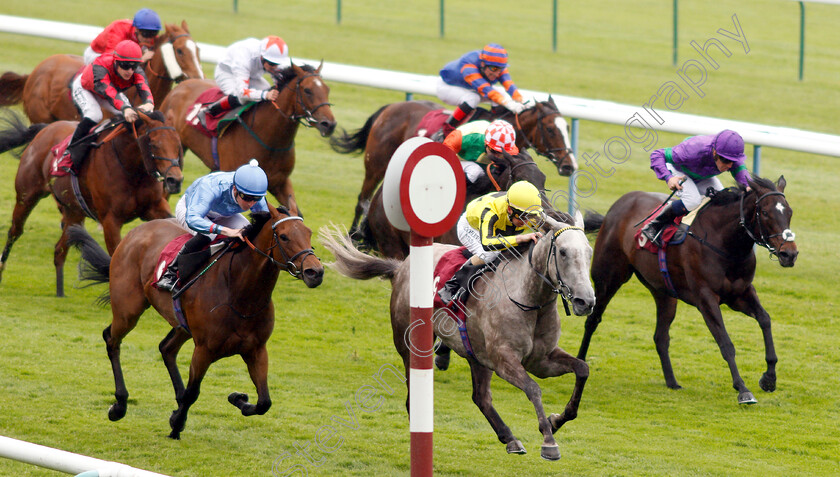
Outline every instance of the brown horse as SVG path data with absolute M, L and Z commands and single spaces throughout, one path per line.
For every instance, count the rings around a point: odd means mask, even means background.
M 442 108 L 439 104 L 428 101 L 407 101 L 384 106 L 368 118 L 363 127 L 351 134 L 345 132 L 330 138 L 332 149 L 340 153 L 364 152 L 365 176 L 355 210 L 350 231 L 354 233 L 362 216 L 367 214 L 371 199 L 377 186 L 384 177 L 387 166 L 394 152 L 406 140 L 414 136 L 419 123 L 427 113 Z M 519 148 L 530 147 L 553 163 L 561 176 L 570 176 L 578 167 L 570 145 L 567 124 L 550 97 L 548 101 L 538 102 L 517 116 L 503 108 L 489 111 L 477 107 L 472 119 L 505 119 L 513 125 L 517 134 L 516 143 Z
M 383 256 L 402 260 L 408 256 L 410 239 L 409 233 L 398 230 L 391 224 L 386 215 L 382 199 L 382 191 L 380 187 L 373 197 L 368 214 L 359 225 L 360 247 L 380 252 Z M 527 152 L 523 150 L 516 157 L 506 154 L 487 169 L 491 175 L 481 177 L 468 188 L 465 205 L 475 198 L 497 190 L 495 186 L 502 190 L 507 190 L 513 183 L 522 180 L 532 183 L 541 191 L 545 189 L 545 176 Z M 435 242 L 460 245 L 455 225 L 450 230 L 435 238 Z
M 60 121 L 48 125 L 38 124 L 26 127 L 20 114 L 12 114 L 5 120 L 12 127 L 0 132 L 0 152 L 26 144 L 15 179 L 16 200 L 7 240 L 0 261 L 0 279 L 14 242 L 22 235 L 26 219 L 41 199 L 52 194 L 62 215 L 62 234 L 55 246 L 56 290 L 57 296 L 64 296 L 63 283 L 63 267 L 67 253 L 67 226 L 83 223 L 88 211 L 102 225 L 108 251 L 113 253 L 120 241 L 120 232 L 123 224 L 136 218 L 147 220 L 171 217 L 171 210 L 164 194 L 178 193 L 183 179 L 180 165 L 183 157 L 178 136 L 174 129 L 163 122 L 163 116 L 158 112 L 148 116 L 141 112 L 133 127 L 127 123 L 118 126 L 127 131 L 113 137 L 109 142 L 92 149 L 80 172 L 77 186 L 73 182 L 73 176 L 51 177 L 53 157 L 50 149 L 75 131 L 76 122 Z M 74 191 L 77 187 L 82 199 L 83 205 Z
M 59 120 L 80 120 L 79 113 L 71 98 L 69 86 L 74 77 L 84 65 L 82 57 L 76 55 L 58 54 L 49 57 L 43 61 L 28 75 L 20 75 L 13 72 L 7 72 L 0 76 L 0 106 L 6 106 L 23 102 L 23 109 L 32 124 L 53 122 Z M 203 73 L 199 64 L 198 47 L 190 36 L 186 22 L 182 21 L 181 25 L 166 24 L 164 33 L 156 39 L 156 54 L 143 66 L 156 104 L 160 105 L 171 89 L 173 83 L 188 78 L 203 78 Z M 132 101 L 137 97 L 132 87 L 127 93 Z M 176 61 L 165 61 L 169 56 Z
M 585 359 L 591 339 L 610 300 L 622 285 L 635 274 L 652 294 L 656 304 L 656 327 L 654 339 L 667 386 L 673 389 L 681 388 L 674 376 L 669 354 L 669 328 L 675 317 L 678 299 L 698 308 L 729 367 L 740 404 L 751 404 L 757 402 L 739 374 L 735 360 L 735 349 L 725 329 L 720 308 L 724 304 L 753 318 L 758 322 L 764 338 L 767 369 L 759 381 L 760 388 L 768 392 L 774 391 L 776 384 L 775 368 L 777 360 L 772 337 L 770 316 L 760 303 L 753 284 L 756 262 L 754 244 L 767 248 L 783 267 L 793 267 L 798 253 L 790 227 L 792 211 L 783 194 L 786 182 L 782 176 L 775 186 L 771 181 L 755 177 L 750 183 L 750 192 L 742 188 L 717 192 L 706 207 L 700 210 L 690 227 L 685 243 L 667 247 L 667 277 L 661 272 L 657 255 L 637 248 L 634 236 L 639 222 L 662 202 L 664 196 L 636 191 L 624 195 L 607 212 L 597 238 L 591 274 L 595 285 L 597 305 L 587 320 L 578 358 Z
M 233 170 L 255 157 L 268 176 L 268 189 L 281 203 L 294 195 L 290 178 L 295 162 L 294 140 L 299 124 L 316 128 L 325 137 L 331 135 L 337 125 L 329 104 L 329 88 L 320 76 L 321 65 L 316 69 L 308 65 L 298 66 L 293 64 L 282 72 L 283 83 L 275 86 L 281 91 L 275 102 L 263 101 L 243 113 L 237 124 L 231 125 L 218 140 L 218 167 L 213 154 L 213 140 L 196 129 L 186 121 L 186 115 L 193 107 L 200 94 L 216 85 L 212 80 L 188 80 L 177 86 L 160 107 L 178 130 L 185 148 L 191 150 L 212 170 Z
M 493 373 L 525 392 L 535 409 L 543 439 L 541 457 L 550 460 L 560 459 L 560 452 L 553 435 L 565 422 L 575 419 L 589 371 L 587 364 L 559 348 L 560 318 L 557 309 L 557 293 L 563 293 L 563 299 L 570 301 L 575 315 L 582 316 L 590 312 L 596 300 L 587 274 L 593 252 L 581 228 L 582 221 L 570 226 L 547 217 L 541 229 L 545 235 L 529 249 L 526 258 L 511 251 L 503 252 L 502 263 L 493 271 L 487 272 L 470 287 L 471 295 L 466 305 L 466 327 L 471 349 L 470 353 L 448 314 L 437 309 L 433 321 L 434 331 L 444 345 L 469 361 L 473 386 L 473 400 L 484 415 L 509 453 L 525 454 L 525 449 L 492 406 L 490 386 Z M 390 279 L 392 288 L 390 307 L 394 345 L 404 361 L 407 385 L 410 386 L 410 353 L 430 354 L 433 350 L 419 350 L 408 343 L 405 337 L 411 324 L 409 292 L 410 260 L 401 261 L 371 257 L 353 248 L 349 238 L 335 230 L 321 229 L 322 242 L 337 257 L 333 267 L 341 274 L 356 279 L 368 279 L 379 276 Z M 575 376 L 574 388 L 562 414 L 545 415 L 539 386 L 528 374 L 544 379 L 572 372 Z M 435 265 L 444 253 L 456 247 L 435 243 L 433 251 Z
M 305 226 L 292 201 L 292 209 L 269 207 L 270 213 L 252 213 L 252 224 L 243 232 L 251 248 L 244 246 L 216 257 L 217 262 L 179 297 L 185 323 L 181 323 L 175 313 L 171 294 L 154 288 L 155 270 L 160 252 L 173 238 L 188 232 L 172 220 L 159 220 L 142 224 L 130 231 L 111 259 L 82 227 L 73 227 L 71 243 L 80 245 L 83 259 L 91 265 L 91 270 L 83 279 L 109 283 L 109 292 L 102 299 L 111 303 L 113 322 L 102 332 L 114 375 L 116 402 L 108 409 L 109 420 L 120 420 L 126 413 L 128 395 L 120 362 L 121 341 L 136 325 L 143 312 L 151 305 L 173 328 L 161 342 L 159 347 L 174 388 L 178 409 L 170 416 L 171 438 L 178 439 L 184 428 L 190 406 L 197 400 L 202 380 L 211 364 L 224 357 L 240 355 L 245 362 L 258 394 L 256 405 L 249 403 L 247 394 L 234 392 L 227 399 L 246 416 L 266 413 L 271 405 L 267 381 L 268 361 L 266 345 L 274 326 L 274 306 L 271 295 L 281 271 L 287 271 L 311 288 L 317 287 L 323 279 L 323 267 L 311 248 L 311 230 Z M 177 364 L 177 355 L 183 344 L 192 337 L 195 345 L 190 366 L 189 379 L 185 388 Z

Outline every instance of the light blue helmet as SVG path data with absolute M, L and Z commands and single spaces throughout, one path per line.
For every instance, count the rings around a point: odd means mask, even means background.
M 159 15 L 154 11 L 147 8 L 143 8 L 136 13 L 133 19 L 133 26 L 139 30 L 151 30 L 158 31 L 162 29 L 161 21 Z
M 262 196 L 266 195 L 268 182 L 265 172 L 260 168 L 256 159 L 251 159 L 248 164 L 241 166 L 235 171 L 234 178 L 234 184 L 239 192 L 254 196 Z

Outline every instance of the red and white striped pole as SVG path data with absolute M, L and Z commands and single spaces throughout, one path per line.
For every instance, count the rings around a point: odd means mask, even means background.
M 432 320 L 434 287 L 433 282 L 433 273 L 432 238 L 422 236 L 412 231 L 410 237 L 410 309 L 411 322 L 409 330 L 410 360 L 409 410 L 410 414 L 411 477 L 431 476 L 433 472 L 433 429 L 434 425 L 433 352 L 433 331 Z
M 398 229 L 410 232 L 410 325 L 404 338 L 410 351 L 409 392 L 411 477 L 430 477 L 433 473 L 433 418 L 434 414 L 433 369 L 433 345 L 434 337 L 432 321 L 434 292 L 433 275 L 433 237 L 439 236 L 454 226 L 461 214 L 466 193 L 466 184 L 463 170 L 456 156 L 448 147 L 421 137 L 415 137 L 404 142 L 393 154 L 383 182 L 383 201 L 387 218 Z

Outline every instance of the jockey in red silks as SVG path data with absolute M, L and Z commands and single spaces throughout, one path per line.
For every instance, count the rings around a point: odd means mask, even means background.
M 442 68 L 436 85 L 438 98 L 444 102 L 458 107 L 443 127 L 444 137 L 461 124 L 480 102 L 486 101 L 501 105 L 518 115 L 524 108 L 523 99 L 508 71 L 508 53 L 501 45 L 490 43 L 481 50 L 472 51 L 447 64 Z M 492 83 L 500 83 L 505 88 L 506 94 L 492 88 Z
M 142 61 L 145 62 L 153 58 L 156 39 L 162 27 L 161 19 L 156 12 L 146 7 L 137 12 L 132 20 L 124 19 L 114 21 L 97 36 L 86 49 L 84 53 L 84 61 L 86 65 L 92 63 L 94 59 L 103 54 L 111 52 L 115 49 L 117 44 L 124 40 L 130 40 L 138 44 L 143 49 Z
M 73 80 L 71 90 L 74 103 L 81 112 L 82 117 L 68 146 L 73 164 L 72 171 L 78 173 L 91 145 L 89 141 L 81 141 L 103 117 L 102 107 L 116 114 L 122 113 L 126 121 L 133 122 L 139 117 L 123 91 L 134 85 L 142 104 L 136 109 L 150 114 L 154 109 L 154 100 L 141 65 L 142 50 L 138 44 L 129 40 L 124 40 L 117 45 L 112 54 L 106 54 L 97 58 L 83 69 L 82 73 Z

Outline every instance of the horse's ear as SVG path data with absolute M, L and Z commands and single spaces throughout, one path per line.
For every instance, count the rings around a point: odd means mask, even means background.
M 181 25 L 182 29 L 188 33 L 190 33 L 189 30 L 188 26 L 185 20 L 182 20 Z
M 320 73 L 323 66 L 324 61 L 323 58 L 322 58 L 318 67 L 316 70 L 316 73 Z
M 581 228 L 584 228 L 584 218 L 582 213 L 580 209 L 576 209 L 574 217 L 574 225 Z
M 783 192 L 786 186 L 786 181 L 783 175 L 781 175 L 777 181 L 776 184 L 778 191 Z
M 299 212 L 297 204 L 295 199 L 293 195 L 289 194 L 287 202 L 287 206 L 292 215 L 299 215 Z

